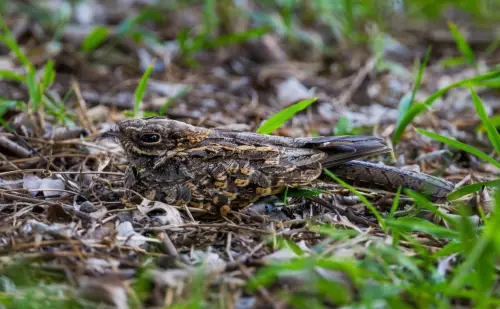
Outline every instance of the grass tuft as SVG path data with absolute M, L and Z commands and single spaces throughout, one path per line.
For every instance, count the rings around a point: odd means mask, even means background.
M 431 51 L 431 46 L 427 50 L 427 51 L 422 64 L 419 64 L 414 86 L 412 92 L 404 96 L 400 101 L 398 109 L 398 117 L 395 131 L 393 135 L 392 141 L 395 146 L 398 143 L 402 134 L 409 123 L 406 121 L 413 119 L 413 118 L 408 117 L 410 108 L 414 100 L 416 93 L 420 87 L 421 81 L 428 63 Z M 415 111 L 420 112 L 420 109 L 416 109 Z
M 420 133 L 433 139 L 441 142 L 446 144 L 451 147 L 459 149 L 470 153 L 485 161 L 486 161 L 499 168 L 500 168 L 500 162 L 499 162 L 490 156 L 474 147 L 458 141 L 432 132 L 421 129 L 415 129 Z
M 484 82 L 494 80 L 500 77 L 500 70 L 496 70 L 483 74 L 474 76 L 474 77 L 455 82 L 447 86 L 440 89 L 427 98 L 424 102 L 418 102 L 412 105 L 406 112 L 402 118 L 398 119 L 398 125 L 395 131 L 392 140 L 395 145 L 400 139 L 406 128 L 412 121 L 416 117 L 432 106 L 434 102 L 445 94 L 450 90 L 457 87 L 469 87 L 472 85 L 485 86 Z

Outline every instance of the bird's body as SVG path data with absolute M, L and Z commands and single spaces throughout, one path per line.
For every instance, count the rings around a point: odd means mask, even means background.
M 152 198 L 176 205 L 184 204 L 209 210 L 224 214 L 231 209 L 241 208 L 264 196 L 276 194 L 288 187 L 297 187 L 306 186 L 321 176 L 323 168 L 333 168 L 346 162 L 370 155 L 386 153 L 390 150 L 380 138 L 368 136 L 345 136 L 294 138 L 198 127 L 181 122 L 160 117 L 127 120 L 120 123 L 117 135 L 131 163 L 126 182 L 131 188 Z

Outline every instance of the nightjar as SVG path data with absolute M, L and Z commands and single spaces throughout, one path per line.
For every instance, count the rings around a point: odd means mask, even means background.
M 116 130 L 106 133 L 118 138 L 130 162 L 125 185 L 151 199 L 159 200 L 174 205 L 186 205 L 206 209 L 225 216 L 231 209 L 242 208 L 262 197 L 279 193 L 287 187 L 296 187 L 307 186 L 322 176 L 322 168 L 328 168 L 338 176 L 367 187 L 376 187 L 387 190 L 396 190 L 399 185 L 419 191 L 424 191 L 434 198 L 442 198 L 454 187 L 451 183 L 428 175 L 401 170 L 393 167 L 374 164 L 355 160 L 366 156 L 388 153 L 390 150 L 380 138 L 369 136 L 339 136 L 294 138 L 220 129 L 208 129 L 161 117 L 151 117 L 140 119 L 131 119 L 120 122 Z

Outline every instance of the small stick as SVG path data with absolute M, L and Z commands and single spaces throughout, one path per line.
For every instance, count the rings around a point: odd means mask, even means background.
M 26 158 L 30 157 L 32 155 L 31 151 L 9 139 L 3 136 L 0 136 L 0 147 L 6 149 L 16 155 L 21 157 Z

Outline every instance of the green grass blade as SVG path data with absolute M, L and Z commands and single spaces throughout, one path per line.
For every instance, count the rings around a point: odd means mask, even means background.
M 282 110 L 269 118 L 257 129 L 257 133 L 267 134 L 271 134 L 275 130 L 296 114 L 301 111 L 305 109 L 317 100 L 316 98 L 309 99 L 303 100 Z
M 8 70 L 0 70 L 0 78 L 4 79 L 13 80 L 24 83 L 26 82 L 26 77 L 22 75 L 12 71 Z
M 500 236 L 498 232 L 498 230 L 500 227 L 500 185 L 497 185 L 495 190 L 494 197 L 494 210 L 493 210 L 491 218 L 487 222 L 487 231 L 495 245 L 497 253 L 500 252 Z
M 432 48 L 433 47 L 429 46 L 424 57 L 424 59 L 422 63 L 419 67 L 418 73 L 417 74 L 415 83 L 414 87 L 412 91 L 410 103 L 411 102 L 413 101 L 417 91 L 420 86 L 423 75 L 427 66 Z
M 44 74 L 42 80 L 42 92 L 50 86 L 53 82 L 55 78 L 56 74 L 54 68 L 54 62 L 51 60 L 49 60 L 46 64 L 44 68 Z
M 135 118 L 139 117 L 140 111 L 140 107 L 142 103 L 142 99 L 146 89 L 148 81 L 154 66 L 155 62 L 155 60 L 153 60 L 151 64 L 148 66 L 143 75 L 139 83 L 135 93 L 133 116 Z
M 437 225 L 425 219 L 414 217 L 403 217 L 396 219 L 387 219 L 386 222 L 388 227 L 395 228 L 399 230 L 417 232 L 423 232 L 438 238 L 451 239 L 457 239 L 460 234 L 456 231 Z
M 352 38 L 354 35 L 356 27 L 356 24 L 353 9 L 353 1 L 349 0 L 344 0 L 343 3 L 345 15 L 345 20 L 344 24 L 345 28 L 344 30 L 348 36 Z
M 205 0 L 204 2 L 203 13 L 203 28 L 204 36 L 210 37 L 211 34 L 213 34 L 216 28 L 219 23 L 219 20 L 218 15 L 216 11 L 216 1 L 214 0 Z
M 494 88 L 499 88 L 500 86 L 500 74 L 498 74 L 499 70 L 496 70 L 491 72 L 476 76 L 476 78 L 471 78 L 469 82 L 471 85 L 479 87 Z
M 493 79 L 474 83 L 474 86 L 479 87 L 491 88 L 495 89 L 496 88 L 500 88 L 500 78 L 497 78 Z
M 107 27 L 101 26 L 96 26 L 85 38 L 82 43 L 81 47 L 83 52 L 90 52 L 94 50 L 106 40 L 109 35 L 109 30 Z
M 432 132 L 421 129 L 415 129 L 420 133 L 431 138 L 444 143 L 451 147 L 459 149 L 470 153 L 476 156 L 481 159 L 490 163 L 499 168 L 500 168 L 500 162 L 492 158 L 483 152 L 471 146 L 455 140 L 449 138 Z
M 427 109 L 429 107 L 425 104 L 420 102 L 418 102 L 412 105 L 411 105 L 410 109 L 406 112 L 402 118 L 398 119 L 398 124 L 394 132 L 392 139 L 393 144 L 395 145 L 398 143 L 406 128 L 416 116 L 417 116 Z
M 414 100 L 416 93 L 420 86 L 422 78 L 430 56 L 431 49 L 430 45 L 428 48 L 422 64 L 419 65 L 419 68 L 415 79 L 415 83 L 411 93 L 404 96 L 400 101 L 398 108 L 398 115 L 397 126 L 392 140 L 394 145 L 398 142 L 407 125 L 409 124 L 408 119 L 414 119 L 409 117 L 406 115 L 411 115 L 414 113 L 418 112 L 418 113 L 422 112 L 424 108 L 420 107 L 414 108 L 410 114 L 410 109 Z
M 327 169 L 323 169 L 324 173 L 341 185 L 346 188 L 358 197 L 374 215 L 379 223 L 379 224 L 384 232 L 386 229 L 386 225 L 384 220 L 382 216 L 374 206 L 374 205 L 369 202 L 366 198 L 366 197 L 360 194 L 356 189 L 339 178 L 330 171 Z
M 117 30 L 116 34 L 119 38 L 127 34 L 130 34 L 134 29 L 138 28 L 141 23 L 145 21 L 150 21 L 158 23 L 164 22 L 165 18 L 161 11 L 156 10 L 152 7 L 145 7 L 136 15 L 134 15 L 125 19 L 117 26 Z
M 490 121 L 482 103 L 482 102 L 472 87 L 470 89 L 473 101 L 476 111 L 482 122 L 487 132 L 488 137 L 497 153 L 500 155 L 500 135 L 494 125 Z
M 203 47 L 208 48 L 215 48 L 223 46 L 230 44 L 238 43 L 247 41 L 251 39 L 260 37 L 270 31 L 267 27 L 260 27 L 252 29 L 242 32 L 234 33 L 216 38 L 205 42 Z
M 392 140 L 393 144 L 397 144 L 400 139 L 406 128 L 411 122 L 414 118 L 420 114 L 433 104 L 436 100 L 445 94 L 450 90 L 457 87 L 474 85 L 481 85 L 482 82 L 500 77 L 500 70 L 490 72 L 470 78 L 458 81 L 440 89 L 427 98 L 423 103 L 417 103 L 413 104 L 406 114 L 403 117 L 398 124 L 394 132 Z
M 440 65 L 444 67 L 445 68 L 453 67 L 464 64 L 468 61 L 462 57 L 450 57 L 440 62 Z
M 434 251 L 433 257 L 437 259 L 444 258 L 456 253 L 460 253 L 463 249 L 461 243 L 457 242 L 449 242 L 449 243 L 445 245 L 435 252 Z
M 158 114 L 162 116 L 164 116 L 167 112 L 168 109 L 173 102 L 177 99 L 183 96 L 193 89 L 193 86 L 191 85 L 187 85 L 185 86 L 173 96 L 168 97 L 164 104 L 162 104 L 159 110 Z
M 351 122 L 349 117 L 345 116 L 342 116 L 337 122 L 334 128 L 334 134 L 339 136 L 344 135 L 348 135 L 350 131 L 351 126 Z
M 400 101 L 398 108 L 398 124 L 402 117 L 406 114 L 410 107 L 420 86 L 422 78 L 430 56 L 431 49 L 430 45 L 427 50 L 426 54 L 422 63 L 418 65 L 418 70 L 416 75 L 415 80 L 414 86 L 411 92 L 403 97 Z
M 468 64 L 475 65 L 475 56 L 473 51 L 466 39 L 464 38 L 456 26 L 453 22 L 448 22 L 448 25 L 457 45 L 457 47 L 461 53 L 463 57 L 467 60 Z
M 474 267 L 483 254 L 486 249 L 490 243 L 489 239 L 483 235 L 483 237 L 479 238 L 472 251 L 467 258 L 463 264 L 459 267 L 458 271 L 450 283 L 448 287 L 449 291 L 456 291 L 461 288 L 466 284 L 467 275 L 472 272 Z
M 455 82 L 449 85 L 438 90 L 426 99 L 424 102 L 426 105 L 431 106 L 434 102 L 436 100 L 445 94 L 450 90 L 457 87 L 475 85 L 476 83 L 480 84 L 485 81 L 491 80 L 500 77 L 500 70 L 496 70 L 487 73 L 475 76 L 474 77 Z
M 489 122 L 496 128 L 500 128 L 500 115 L 496 115 L 491 117 L 490 117 L 488 121 Z M 483 123 L 476 128 L 476 131 L 479 131 L 486 132 L 486 129 Z
M 26 67 L 28 71 L 34 68 L 30 61 L 29 60 L 22 51 L 21 49 L 13 37 L 10 31 L 5 23 L 3 16 L 0 16 L 0 29 L 1 27 L 3 33 L 0 34 L 0 41 L 4 43 L 11 51 L 13 51 L 16 56 L 21 63 Z
M 41 103 L 41 97 L 40 88 L 37 82 L 36 77 L 36 73 L 34 69 L 30 69 L 27 76 L 27 82 L 29 95 L 33 110 L 36 112 L 38 111 Z
M 480 190 L 484 187 L 500 186 L 500 179 L 495 180 L 482 182 L 474 183 L 470 185 L 465 186 L 448 194 L 447 198 L 450 202 L 451 201 L 458 199 L 464 196 Z
M 399 205 L 400 196 L 402 189 L 401 185 L 398 189 L 394 198 L 394 200 L 390 210 L 389 217 L 389 218 L 393 218 L 396 211 Z
M 0 117 L 4 115 L 7 111 L 16 107 L 19 107 L 23 105 L 23 102 L 21 101 L 9 100 L 5 100 L 2 98 L 0 98 Z
M 0 125 L 10 130 L 11 128 L 10 123 L 9 125 L 5 119 L 4 121 L 4 115 L 10 110 L 16 108 L 21 108 L 25 106 L 24 102 L 20 101 L 10 100 L 6 100 L 2 98 L 0 98 Z
M 450 224 L 450 226 L 456 227 L 457 222 L 456 221 L 456 220 L 440 210 L 437 206 L 428 200 L 421 194 L 417 192 L 412 190 L 407 189 L 403 191 L 405 192 L 405 194 L 412 198 L 419 206 L 430 211 L 435 215 L 441 218 L 446 221 Z
M 398 115 L 397 124 L 399 124 L 406 113 L 407 113 L 411 106 L 414 98 L 414 91 L 413 91 L 406 93 L 400 100 L 398 106 Z M 417 89 L 417 85 L 414 85 L 414 90 Z

